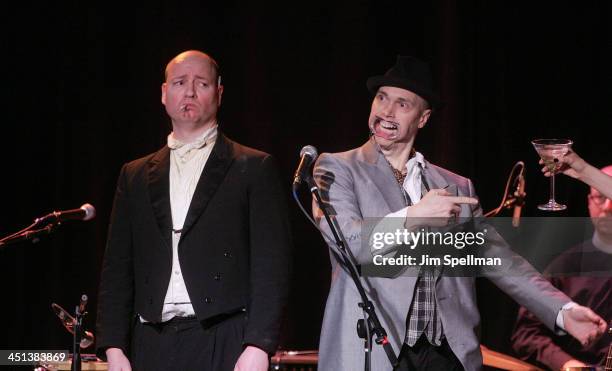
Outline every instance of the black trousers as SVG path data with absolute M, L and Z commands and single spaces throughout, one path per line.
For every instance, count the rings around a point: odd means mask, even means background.
M 400 352 L 399 359 L 399 365 L 396 371 L 443 371 L 459 371 L 464 370 L 459 360 L 452 351 L 445 338 L 440 346 L 435 346 L 430 343 L 423 334 L 412 348 L 404 344 Z
M 244 315 L 233 317 L 206 329 L 196 318 L 191 319 L 175 318 L 165 323 L 160 324 L 142 323 L 136 321 L 132 342 L 131 363 L 133 371 L 166 371 L 175 370 L 188 371 L 192 370 L 205 371 L 232 371 L 243 349 L 242 343 L 246 319 Z

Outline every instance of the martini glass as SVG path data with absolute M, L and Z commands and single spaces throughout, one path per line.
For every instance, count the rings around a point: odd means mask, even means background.
M 570 139 L 537 139 L 532 141 L 533 146 L 551 174 L 550 179 L 550 197 L 548 202 L 544 204 L 538 205 L 538 209 L 548 211 L 556 211 L 565 210 L 568 206 L 555 202 L 555 175 L 561 167 L 560 159 L 569 151 L 573 143 Z

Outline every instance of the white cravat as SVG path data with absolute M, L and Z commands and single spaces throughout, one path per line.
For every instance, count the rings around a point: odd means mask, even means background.
M 173 132 L 168 137 L 168 146 L 171 150 L 170 155 L 170 202 L 173 226 L 172 239 L 172 267 L 170 280 L 162 312 L 162 322 L 167 321 L 176 316 L 186 316 L 195 315 L 184 281 L 178 256 L 178 246 L 184 222 L 195 190 L 206 162 L 212 152 L 212 148 L 217 136 L 217 126 L 215 125 L 198 137 L 194 142 L 184 143 L 176 139 Z

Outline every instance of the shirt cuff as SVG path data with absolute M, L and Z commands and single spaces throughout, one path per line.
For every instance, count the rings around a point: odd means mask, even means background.
M 566 311 L 578 305 L 578 304 L 572 301 L 565 304 L 560 309 L 556 318 L 556 334 L 561 335 L 562 335 L 566 334 L 565 329 L 563 315 L 563 311 Z

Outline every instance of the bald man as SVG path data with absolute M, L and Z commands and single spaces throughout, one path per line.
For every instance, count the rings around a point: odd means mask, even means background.
M 241 145 L 226 138 L 218 128 L 217 114 L 222 100 L 223 89 L 217 61 L 201 51 L 185 51 L 170 61 L 165 69 L 165 81 L 161 87 L 161 99 L 173 125 L 165 147 L 154 153 L 124 165 L 119 177 L 110 225 L 100 284 L 97 331 L 98 354 L 108 359 L 110 370 L 268 370 L 270 353 L 275 352 L 278 342 L 281 315 L 288 295 L 289 258 L 290 242 L 286 204 L 275 161 L 270 155 Z
M 566 294 L 577 303 L 587 306 L 602 317 L 608 319 L 612 319 L 612 200 L 602 192 L 606 189 L 598 189 L 591 187 L 588 197 L 588 210 L 595 231 L 592 238 L 565 251 L 554 259 L 545 270 L 552 284 Z M 585 346 L 567 337 L 560 337 L 550 331 L 525 308 L 521 308 L 512 338 L 513 348 L 521 358 L 555 370 L 564 370 L 570 367 L 585 367 L 589 365 L 604 365 L 612 335 L 606 334 L 593 343 Z M 606 176 L 612 176 L 612 165 L 596 171 Z

